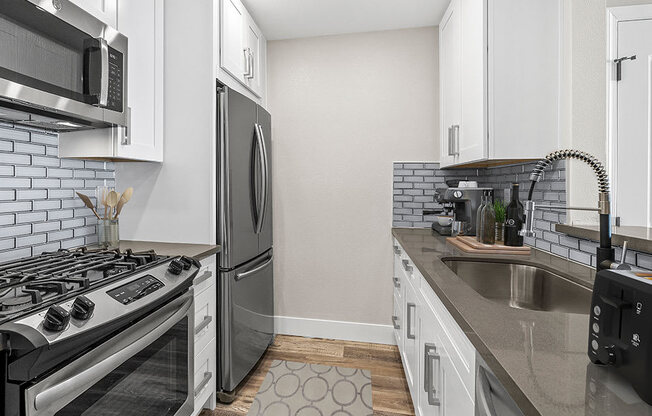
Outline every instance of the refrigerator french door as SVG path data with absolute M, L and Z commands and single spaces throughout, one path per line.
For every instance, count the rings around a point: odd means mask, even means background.
M 223 247 L 219 256 L 218 313 L 218 397 L 223 401 L 232 401 L 235 389 L 257 363 L 274 337 L 274 299 L 273 284 L 271 146 L 271 115 L 254 101 L 218 83 L 218 182 L 218 243 Z

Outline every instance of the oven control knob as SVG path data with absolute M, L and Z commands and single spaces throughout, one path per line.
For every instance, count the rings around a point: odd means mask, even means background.
M 72 317 L 79 320 L 86 320 L 90 318 L 94 311 L 95 303 L 90 300 L 86 296 L 80 295 L 75 300 L 72 306 L 71 313 Z
M 169 265 L 168 270 L 171 274 L 178 275 L 183 271 L 184 267 L 184 263 L 178 260 L 172 260 Z
M 60 306 L 54 305 L 49 308 L 44 318 L 43 325 L 44 328 L 50 331 L 58 332 L 64 330 L 69 323 L 70 319 L 70 314 L 67 310 Z

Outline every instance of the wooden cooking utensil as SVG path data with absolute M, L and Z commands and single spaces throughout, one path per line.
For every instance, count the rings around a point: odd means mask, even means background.
M 108 219 L 112 219 L 113 215 L 113 210 L 116 206 L 118 203 L 119 198 L 118 193 L 112 190 L 107 194 L 106 201 L 106 205 L 109 209 L 109 215 Z
M 116 213 L 115 217 L 117 218 L 121 212 L 121 211 L 123 207 L 131 198 L 133 194 L 133 188 L 129 186 L 122 194 L 119 201 L 116 209 Z
M 98 219 L 102 219 L 101 218 L 95 209 L 95 208 L 92 202 L 89 197 L 85 195 L 78 192 L 76 192 L 77 196 L 83 201 L 86 207 L 92 210 L 92 211 Z

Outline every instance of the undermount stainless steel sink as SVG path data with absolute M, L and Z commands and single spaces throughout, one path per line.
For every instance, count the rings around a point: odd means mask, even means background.
M 449 258 L 445 258 L 441 260 L 459 277 L 478 293 L 486 299 L 515 308 L 542 311 L 555 311 L 568 313 L 589 314 L 591 302 L 592 291 L 559 275 L 537 267 L 516 263 L 498 262 L 491 260 L 477 260 Z

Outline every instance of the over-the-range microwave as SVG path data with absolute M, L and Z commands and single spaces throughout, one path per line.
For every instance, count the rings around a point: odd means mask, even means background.
M 0 0 L 0 121 L 60 132 L 113 127 L 127 127 L 129 120 L 127 97 L 128 39 L 116 30 L 68 0 Z

